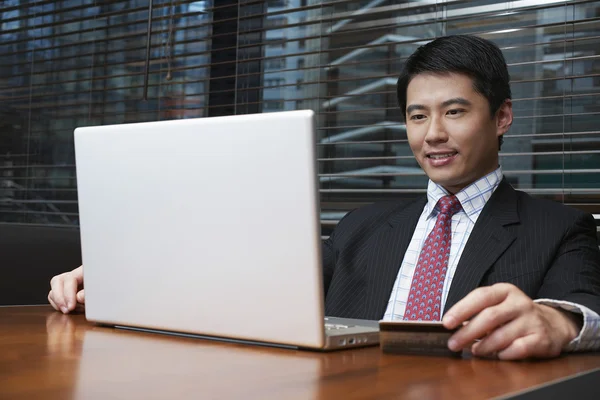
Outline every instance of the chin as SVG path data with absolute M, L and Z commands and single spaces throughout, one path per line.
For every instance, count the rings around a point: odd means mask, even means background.
M 445 188 L 451 187 L 453 188 L 462 186 L 461 183 L 463 180 L 455 176 L 448 174 L 439 173 L 439 170 L 434 173 L 428 174 L 429 179 L 437 184 L 442 186 Z
M 451 184 L 456 182 L 460 180 L 455 174 L 449 173 L 451 171 L 443 171 L 436 170 L 432 171 L 425 171 L 428 177 L 433 181 L 439 184 Z

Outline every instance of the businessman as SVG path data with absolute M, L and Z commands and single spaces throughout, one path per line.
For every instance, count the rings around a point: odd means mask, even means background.
M 405 116 L 408 140 L 415 157 L 430 179 L 426 196 L 411 202 L 376 203 L 350 212 L 339 223 L 329 239 L 322 243 L 327 316 L 393 320 L 441 320 L 447 328 L 461 327 L 448 342 L 449 349 L 458 350 L 475 341 L 470 350 L 477 356 L 494 356 L 501 359 L 548 358 L 570 351 L 594 350 L 600 348 L 600 257 L 592 216 L 560 204 L 535 198 L 513 189 L 503 176 L 498 154 L 504 134 L 510 129 L 513 119 L 509 73 L 502 52 L 491 42 L 473 36 L 450 36 L 437 39 L 419 48 L 407 61 L 398 80 L 397 91 L 399 104 Z M 53 278 L 48 298 L 53 307 L 67 313 L 84 302 L 83 269 L 79 268 Z

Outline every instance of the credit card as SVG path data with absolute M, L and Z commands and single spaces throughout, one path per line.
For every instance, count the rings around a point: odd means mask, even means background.
M 410 354 L 461 357 L 462 351 L 455 352 L 450 350 L 447 345 L 448 340 L 459 328 L 449 330 L 443 326 L 442 322 L 436 321 L 379 321 L 380 333 L 380 348 L 384 353 L 401 354 Z

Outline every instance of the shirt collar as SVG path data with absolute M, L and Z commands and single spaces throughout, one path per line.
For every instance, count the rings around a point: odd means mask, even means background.
M 456 197 L 461 202 L 462 210 L 473 223 L 475 223 L 485 205 L 502 180 L 503 174 L 502 168 L 498 167 L 496 170 L 488 174 L 456 193 Z M 428 220 L 438 214 L 439 210 L 436 206 L 440 198 L 449 194 L 447 190 L 433 181 L 429 180 L 427 191 L 428 201 L 425 207 L 425 214 Z

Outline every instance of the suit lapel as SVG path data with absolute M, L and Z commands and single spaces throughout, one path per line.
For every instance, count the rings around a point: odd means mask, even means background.
M 391 216 L 387 226 L 377 232 L 372 238 L 373 242 L 367 281 L 365 319 L 380 319 L 384 313 L 395 281 L 405 254 L 417 224 L 419 218 L 427 201 L 426 195 L 414 201 L 401 210 Z
M 456 270 L 444 308 L 444 312 L 448 311 L 453 305 L 473 290 L 478 287 L 486 272 L 515 239 L 515 235 L 508 231 L 505 226 L 519 222 L 517 198 L 515 191 L 504 178 L 485 206 L 475 224 L 467 242 Z

